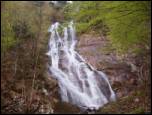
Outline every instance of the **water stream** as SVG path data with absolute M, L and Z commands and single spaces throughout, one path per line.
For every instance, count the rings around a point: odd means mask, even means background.
M 48 68 L 50 73 L 53 78 L 57 79 L 59 87 L 60 87 L 60 95 L 63 102 L 68 102 L 73 104 L 81 108 L 86 109 L 93 109 L 97 110 L 98 109 L 110 101 L 114 101 L 115 99 L 115 93 L 114 93 L 106 76 L 102 71 L 98 71 L 93 68 L 89 63 L 86 63 L 82 56 L 75 50 L 76 45 L 77 41 L 73 24 L 73 22 L 70 22 L 68 26 L 64 28 L 64 38 L 59 35 L 58 29 L 61 25 L 57 22 L 49 27 L 49 31 L 51 34 L 49 42 L 49 50 L 46 55 L 48 55 L 50 60 L 50 64 Z

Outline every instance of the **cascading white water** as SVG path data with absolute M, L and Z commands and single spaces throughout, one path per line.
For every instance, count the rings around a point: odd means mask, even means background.
M 51 32 L 51 35 L 49 43 L 49 50 L 47 53 L 50 59 L 51 63 L 49 66 L 49 71 L 58 82 L 60 89 L 60 96 L 61 94 L 62 101 L 71 103 L 76 105 L 80 107 L 81 108 L 88 109 L 97 109 L 110 101 L 116 100 L 115 99 L 115 94 L 112 89 L 106 76 L 103 72 L 95 70 L 90 64 L 86 63 L 84 59 L 76 52 L 75 47 L 77 42 L 73 25 L 73 22 L 70 22 L 69 26 L 64 28 L 64 36 L 62 39 L 60 36 L 57 29 L 60 26 L 58 22 L 56 22 L 49 28 L 49 32 Z

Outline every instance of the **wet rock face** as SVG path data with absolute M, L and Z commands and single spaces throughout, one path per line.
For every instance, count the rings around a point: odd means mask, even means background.
M 49 42 L 49 51 L 47 54 L 51 60 L 52 64 L 49 68 L 50 73 L 52 73 L 53 77 L 57 79 L 59 87 L 60 87 L 60 92 L 61 98 L 63 102 L 68 102 L 78 106 L 78 107 L 88 109 L 93 109 L 91 108 L 97 109 L 110 101 L 110 98 L 115 98 L 115 95 L 113 91 L 105 74 L 104 74 L 100 71 L 96 71 L 89 63 L 85 62 L 85 61 L 82 56 L 78 54 L 75 49 L 75 46 L 77 42 L 75 35 L 74 29 L 72 25 L 74 24 L 70 23 L 67 29 L 67 27 L 65 27 L 64 32 L 64 36 L 65 37 L 61 38 L 57 30 L 59 23 L 54 23 L 49 30 L 51 33 L 51 38 Z
M 106 48 L 108 43 L 109 42 L 105 39 L 98 36 L 93 36 L 89 34 L 83 34 L 85 35 L 81 35 L 79 41 L 77 45 L 77 51 L 83 56 L 86 61 L 86 62 L 90 63 L 93 67 L 104 72 L 107 76 L 112 86 L 112 87 L 116 94 L 117 98 L 121 98 L 127 95 L 133 91 L 133 87 L 137 87 L 139 79 L 138 78 L 139 64 L 141 60 L 137 58 L 132 55 L 128 55 L 123 58 L 123 56 L 119 56 L 117 55 L 113 52 L 111 51 L 105 52 L 104 53 L 102 49 Z M 109 92 L 108 90 L 104 91 L 105 90 L 101 88 L 104 87 L 109 87 L 100 81 L 104 81 L 102 80 L 101 80 L 97 77 L 98 84 L 100 88 L 103 92 L 108 98 Z
M 101 75 L 97 72 L 95 72 L 94 76 L 95 74 L 95 78 L 97 82 L 97 84 L 100 89 L 109 101 L 110 101 L 111 92 L 108 84 L 107 84 L 105 79 L 99 76 Z

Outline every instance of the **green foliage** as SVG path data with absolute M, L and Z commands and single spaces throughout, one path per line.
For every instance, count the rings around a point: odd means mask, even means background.
M 11 4 L 7 4 L 3 2 L 2 1 L 3 8 L 2 6 L 1 21 L 1 46 L 2 52 L 4 51 L 15 43 L 17 41 L 13 38 L 15 38 L 15 35 L 14 34 L 12 25 L 13 21 L 11 18 L 12 16 L 12 12 L 11 13 L 10 8 L 12 11 L 12 8 L 13 8 Z M 7 7 L 5 10 L 4 7 Z
M 106 30 L 107 28 L 104 24 L 102 20 L 102 16 L 98 14 L 100 14 L 100 13 L 99 9 L 100 5 L 101 2 L 97 1 L 87 1 L 83 2 L 77 1 L 78 2 L 73 2 L 73 4 L 68 4 L 64 9 L 65 14 L 63 15 L 65 15 L 65 19 L 68 20 L 74 19 L 75 23 L 76 21 L 76 25 L 77 33 L 79 34 L 83 33 L 87 31 L 94 30 L 98 33 L 100 33 L 102 29 L 106 34 Z
M 52 10 L 50 6 L 49 8 L 49 5 L 45 4 L 42 2 L 31 2 L 25 1 L 21 2 L 17 1 L 4 1 L 3 3 L 2 1 L 1 22 L 1 47 L 3 52 L 12 46 L 16 45 L 16 43 L 24 39 L 30 38 L 37 39 L 38 39 L 38 34 L 39 36 L 40 32 L 45 36 L 47 33 L 48 28 L 50 24 L 50 18 Z
M 132 2 L 128 1 L 86 1 L 82 2 L 80 1 L 76 1 L 71 4 L 63 5 L 64 8 L 57 10 L 52 7 L 41 2 L 34 2 L 36 1 L 31 2 L 23 1 L 25 2 L 11 1 L 2 2 L 1 21 L 1 33 L 2 49 L 6 49 L 16 44 L 17 42 L 17 38 L 20 40 L 24 38 L 35 38 L 39 35 L 40 31 L 44 36 L 47 35 L 47 31 L 50 24 L 50 21 L 54 18 L 58 20 L 63 20 L 62 12 L 64 12 L 64 17 L 65 23 L 73 19 L 76 24 L 76 30 L 78 34 L 81 34 L 87 32 L 93 31 L 99 34 L 106 36 L 110 39 L 112 48 L 115 48 L 118 53 L 124 53 L 127 51 L 131 52 L 140 53 L 146 49 L 150 49 L 151 29 L 150 24 L 151 26 L 151 6 L 150 1 L 136 1 Z M 7 43 L 8 41 L 13 43 Z
M 106 12 L 107 13 L 104 20 L 110 29 L 109 36 L 110 39 L 113 47 L 116 48 L 119 53 L 124 53 L 127 51 L 135 52 L 136 53 L 140 53 L 140 51 L 144 51 L 145 47 L 151 45 L 149 44 L 150 38 L 150 31 L 151 33 L 150 26 L 150 11 L 149 2 L 124 2 L 123 5 L 118 2 L 115 7 L 117 7 L 108 13 Z M 107 8 L 108 6 L 110 4 L 107 4 Z M 112 2 L 111 5 L 113 4 Z
M 132 2 L 128 1 L 88 1 L 83 2 L 77 1 L 79 2 L 73 2 L 73 4 L 68 5 L 64 8 L 65 14 L 65 19 L 73 19 L 76 23 L 77 30 L 78 34 L 91 31 L 93 30 L 105 36 L 106 34 L 109 39 L 110 39 L 112 48 L 115 48 L 118 53 L 124 53 L 128 51 L 131 52 L 139 53 L 143 52 L 146 48 L 150 48 L 151 30 L 151 26 L 150 28 L 151 22 L 151 2 L 149 1 L 136 1 Z
M 76 25 L 76 31 L 80 34 L 86 32 L 89 26 L 88 23 L 79 23 L 77 24 Z

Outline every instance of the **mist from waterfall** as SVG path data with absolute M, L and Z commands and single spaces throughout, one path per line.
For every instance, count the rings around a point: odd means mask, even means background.
M 48 68 L 50 73 L 53 78 L 57 79 L 60 90 L 60 93 L 62 101 L 71 103 L 81 108 L 88 109 L 98 109 L 110 101 L 116 100 L 115 99 L 115 93 L 114 93 L 106 76 L 103 72 L 95 70 L 90 64 L 86 63 L 82 56 L 75 50 L 76 45 L 77 41 L 73 24 L 73 22 L 70 22 L 68 26 L 64 28 L 64 38 L 59 35 L 58 29 L 61 25 L 57 22 L 53 24 L 52 24 L 48 31 L 52 33 L 51 34 L 49 42 L 49 50 L 46 55 L 48 55 L 50 60 L 50 64 Z

